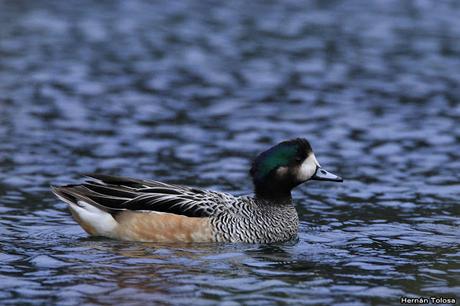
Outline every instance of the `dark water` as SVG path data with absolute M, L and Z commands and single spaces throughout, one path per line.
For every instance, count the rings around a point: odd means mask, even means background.
M 382 305 L 399 304 L 399 296 L 460 296 L 460 18 L 460 4 L 455 1 L 295 1 L 172 2 L 1 1 L 0 12 L 0 304 L 38 304 L 49 305 L 114 304 L 143 305 L 153 303 L 248 305 L 291 304 Z M 51 195 L 48 185 L 72 182 L 81 178 L 80 173 L 93 171 L 149 178 L 242 194 L 253 190 L 247 172 L 252 156 L 278 141 L 299 136 L 308 137 L 322 166 L 346 178 L 343 184 L 310 182 L 294 193 L 301 222 L 298 241 L 279 245 L 167 245 L 123 242 L 88 237 L 71 218 L 65 205 Z

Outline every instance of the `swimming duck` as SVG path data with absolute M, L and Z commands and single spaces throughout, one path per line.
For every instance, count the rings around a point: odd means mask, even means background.
M 291 198 L 291 190 L 300 184 L 310 180 L 323 180 L 341 182 L 342 178 L 323 169 L 318 162 L 307 139 L 298 138 L 282 142 L 259 154 L 252 164 L 250 171 L 255 189 L 255 196 L 235 196 L 225 193 L 205 190 L 156 181 L 98 174 L 88 174 L 89 180 L 82 184 L 51 187 L 54 194 L 60 199 L 69 204 L 71 213 L 84 230 L 91 235 L 131 241 L 174 242 L 227 242 L 270 243 L 286 241 L 295 237 L 298 231 L 299 219 Z

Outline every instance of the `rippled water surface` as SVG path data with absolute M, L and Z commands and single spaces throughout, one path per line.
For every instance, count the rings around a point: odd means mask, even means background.
M 1 1 L 0 8 L 0 303 L 49 305 L 178 303 L 269 305 L 275 303 L 342 305 L 399 304 L 399 296 L 460 296 L 460 43 L 460 4 L 454 1 L 220 1 L 101 2 L 77 1 Z M 346 178 L 343 184 L 312 182 L 298 188 L 294 194 L 301 223 L 298 241 L 277 245 L 172 245 L 123 242 L 88 237 L 72 219 L 65 204 L 53 197 L 47 186 L 81 180 L 79 173 L 98 172 L 136 176 L 242 194 L 253 191 L 247 170 L 254 155 L 279 141 L 299 136 L 308 137 L 322 166 Z

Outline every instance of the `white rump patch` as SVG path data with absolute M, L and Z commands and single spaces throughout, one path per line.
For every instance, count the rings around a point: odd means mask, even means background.
M 96 230 L 97 235 L 115 238 L 116 232 L 116 227 L 118 226 L 118 222 L 113 218 L 111 214 L 100 209 L 95 206 L 83 201 L 78 201 L 78 205 L 73 203 L 67 202 L 70 204 L 70 208 L 77 214 L 82 221 L 88 224 Z

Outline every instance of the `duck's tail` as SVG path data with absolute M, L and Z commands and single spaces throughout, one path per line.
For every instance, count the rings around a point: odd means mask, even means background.
M 116 238 L 118 223 L 109 210 L 105 209 L 79 191 L 80 186 L 76 185 L 69 185 L 67 186 L 51 186 L 51 190 L 61 200 L 69 204 L 70 210 L 74 218 L 87 233 L 96 236 L 102 236 Z

